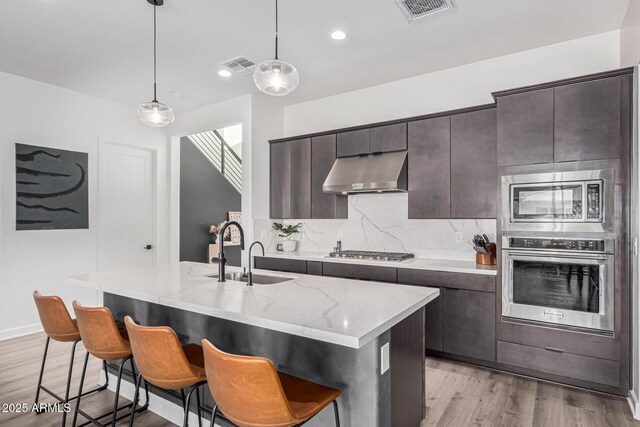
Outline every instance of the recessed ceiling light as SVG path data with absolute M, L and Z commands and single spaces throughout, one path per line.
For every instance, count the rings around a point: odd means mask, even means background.
M 218 74 L 222 77 L 229 77 L 233 74 L 228 70 L 224 69 L 222 69 L 218 71 Z
M 331 33 L 331 37 L 335 40 L 343 40 L 346 38 L 346 34 L 344 31 L 338 30 Z

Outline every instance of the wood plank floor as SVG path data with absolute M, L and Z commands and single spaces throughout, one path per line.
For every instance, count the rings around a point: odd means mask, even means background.
M 623 398 L 585 391 L 488 370 L 464 364 L 437 359 L 427 359 L 427 417 L 421 426 L 449 426 L 454 427 L 477 426 L 537 426 L 569 427 L 640 426 L 640 422 L 633 420 L 627 402 Z M 7 403 L 33 403 L 36 384 L 45 338 L 42 333 L 0 342 L 0 405 Z M 64 389 L 70 350 L 70 344 L 51 342 L 44 384 L 61 394 Z M 0 413 L 0 427 L 61 426 L 61 414 Z M 110 409 L 113 402 L 113 392 L 103 391 L 83 398 L 83 408 L 90 408 L 92 413 L 102 413 Z M 149 411 L 136 417 L 136 426 L 168 426 L 173 425 Z M 84 350 L 79 344 L 76 355 L 76 362 L 72 389 L 74 395 L 77 390 L 82 357 Z M 100 362 L 90 357 L 91 362 L 87 379 L 97 379 L 101 367 Z M 42 401 L 54 403 L 52 398 L 42 392 Z M 71 416 L 66 424 L 71 426 Z M 128 425 L 123 421 L 118 425 Z

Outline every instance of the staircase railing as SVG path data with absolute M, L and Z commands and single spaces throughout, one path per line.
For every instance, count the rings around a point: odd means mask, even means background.
M 240 194 L 242 190 L 242 160 L 217 130 L 211 130 L 187 136 L 196 147 L 216 168 Z

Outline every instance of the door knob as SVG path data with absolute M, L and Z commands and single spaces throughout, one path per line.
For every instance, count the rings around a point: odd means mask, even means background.
M 150 244 L 147 244 L 147 245 L 142 248 L 146 250 L 150 250 L 154 247 Z

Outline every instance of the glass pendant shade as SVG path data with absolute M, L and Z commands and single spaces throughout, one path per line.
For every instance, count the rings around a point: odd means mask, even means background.
M 294 91 L 299 83 L 299 77 L 298 72 L 294 66 L 284 61 L 275 59 L 262 62 L 254 69 L 254 81 L 258 89 L 263 93 L 274 96 L 284 96 Z
M 137 111 L 138 118 L 145 124 L 156 127 L 166 127 L 174 121 L 174 114 L 172 109 L 166 105 L 153 100 L 152 102 L 144 103 L 139 105 Z

